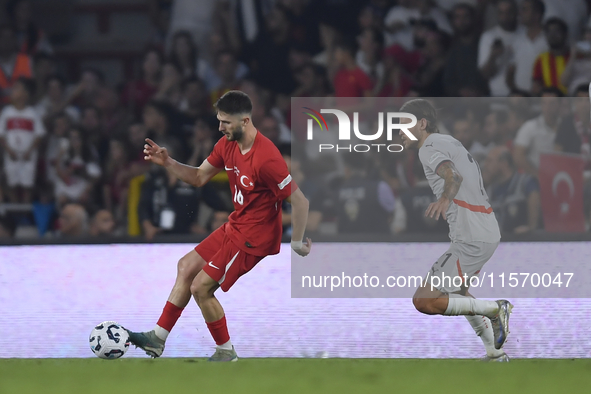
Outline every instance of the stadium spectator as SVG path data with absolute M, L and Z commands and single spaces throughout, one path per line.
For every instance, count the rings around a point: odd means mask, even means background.
M 395 200 L 393 192 L 386 182 L 380 180 L 368 179 L 367 169 L 368 163 L 364 156 L 357 153 L 347 153 L 344 160 L 345 168 L 344 178 L 335 197 L 338 229 L 338 233 L 383 233 L 388 234 L 390 230 L 390 225 L 393 217 Z
M 49 120 L 50 118 L 63 111 L 69 116 L 72 121 L 77 122 L 80 120 L 80 111 L 75 107 L 68 104 L 67 97 L 65 92 L 66 84 L 65 80 L 61 77 L 55 74 L 48 77 L 45 82 L 45 94 L 36 104 L 35 108 L 39 116 L 45 121 Z
M 347 40 L 343 40 L 335 45 L 335 50 L 334 59 L 337 71 L 333 81 L 334 92 L 336 97 L 370 97 L 372 93 L 373 83 L 369 76 L 363 71 L 356 61 L 355 56 L 356 51 L 354 42 Z
M 89 235 L 95 237 L 108 236 L 112 236 L 117 234 L 115 232 L 116 228 L 116 224 L 112 214 L 109 210 L 105 209 L 101 209 L 95 213 L 90 223 Z
M 122 104 L 138 117 L 141 113 L 145 105 L 158 91 L 162 73 L 163 58 L 161 52 L 155 48 L 150 48 L 144 53 L 141 70 L 141 77 L 137 80 L 129 82 L 124 86 L 121 96 L 121 100 Z
M 584 157 L 586 162 L 585 167 L 585 179 L 587 180 L 591 179 L 591 135 L 590 112 L 589 89 L 587 83 L 579 86 L 576 92 L 576 97 L 572 101 L 572 108 L 574 124 L 576 135 L 571 136 L 575 141 L 574 146 L 578 148 L 574 150 L 574 153 L 580 153 Z M 567 145 L 561 142 L 563 137 L 561 136 L 562 130 L 560 130 L 557 136 L 556 143 L 558 145 Z
M 62 209 L 59 215 L 59 230 L 58 235 L 65 238 L 72 238 L 84 236 L 88 234 L 89 223 L 88 214 L 85 208 L 79 204 L 71 203 L 65 205 Z
M 537 229 L 540 218 L 540 209 L 541 205 L 539 187 L 535 178 L 530 175 L 516 171 L 510 151 L 504 146 L 492 148 L 486 159 L 483 176 L 486 184 L 490 203 L 495 213 L 501 232 L 520 234 L 530 232 Z
M 480 38 L 478 56 L 478 65 L 481 73 L 488 82 L 490 92 L 492 96 L 507 96 L 510 90 L 506 83 L 506 71 L 513 52 L 513 41 L 523 32 L 518 28 L 517 17 L 517 6 L 514 0 L 499 0 L 496 5 L 497 11 L 498 24 L 494 27 L 484 32 Z
M 198 50 L 189 31 L 183 30 L 177 32 L 173 35 L 171 52 L 169 55 L 170 60 L 179 67 L 183 78 L 193 77 L 197 76 L 198 77 L 203 78 L 207 75 L 209 66 L 205 60 L 199 56 Z
M 38 52 L 53 53 L 52 47 L 43 30 L 34 24 L 32 20 L 32 14 L 31 9 L 32 5 L 30 0 L 9 0 L 6 4 L 6 11 L 10 21 L 12 22 L 16 32 L 19 51 L 26 54 L 33 55 Z
M 423 60 L 415 76 L 415 82 L 413 89 L 418 91 L 420 97 L 440 97 L 445 96 L 444 75 L 447 58 L 447 53 L 449 46 L 449 37 L 444 33 L 438 31 L 428 30 L 425 36 L 425 43 L 421 50 Z
M 179 108 L 182 114 L 183 114 L 192 121 L 202 117 L 213 116 L 211 109 L 212 107 L 205 84 L 202 80 L 194 77 L 186 79 L 183 83 L 183 97 L 180 103 Z
M 162 77 L 159 84 L 157 93 L 154 95 L 152 100 L 165 101 L 173 106 L 178 107 L 182 98 L 182 70 L 176 63 L 168 61 L 162 66 Z
M 38 158 L 38 147 L 45 133 L 45 129 L 41 120 L 29 102 L 34 92 L 34 83 L 31 79 L 19 78 L 13 85 L 11 91 L 11 100 L 12 104 L 5 107 L 0 114 L 0 146 L 4 152 L 4 171 L 8 188 L 7 192 L 11 202 L 21 202 L 28 203 L 32 202 Z
M 280 131 L 279 125 L 277 121 L 274 117 L 267 115 L 259 122 L 256 123 L 259 124 L 258 129 L 262 134 L 268 138 L 277 146 L 279 145 Z
M 240 82 L 237 78 L 237 70 L 238 64 L 235 55 L 229 51 L 225 51 L 218 54 L 216 61 L 215 70 L 220 79 L 220 82 L 217 87 L 210 91 L 209 101 L 213 103 L 217 101 L 222 95 L 231 90 L 236 90 L 239 86 Z
M 158 234 L 189 234 L 193 225 L 198 219 L 200 202 L 203 201 L 215 210 L 226 210 L 226 206 L 219 199 L 211 187 L 207 193 L 202 193 L 202 190 L 184 183 L 161 167 L 153 167 L 147 175 L 141 189 L 140 202 L 138 208 L 138 214 L 145 238 L 151 241 Z
M 569 95 L 576 96 L 578 87 L 582 84 L 588 84 L 591 79 L 591 25 L 588 25 L 585 31 L 583 39 L 572 46 L 570 53 L 570 58 L 560 78 L 561 80 L 561 84 L 566 87 Z
M 377 94 L 378 97 L 405 97 L 409 92 L 413 84 L 411 76 L 407 72 L 402 65 L 401 58 L 401 52 L 393 47 L 390 47 L 385 51 L 383 59 L 385 71 L 385 74 L 382 87 L 376 87 L 380 89 Z
M 474 96 L 479 97 L 488 95 L 488 86 L 487 82 L 482 75 L 478 67 L 478 44 L 479 37 L 476 22 L 476 9 L 468 4 L 460 3 L 453 8 L 452 15 L 452 24 L 454 31 L 454 38 L 448 56 L 444 73 L 444 80 L 446 95 L 453 97 L 463 96 L 464 97 L 470 97 Z
M 545 13 L 545 21 L 555 18 L 561 19 L 563 21 L 569 26 L 568 39 L 569 46 L 579 40 L 580 36 L 588 17 L 588 5 L 585 0 L 565 0 L 561 1 L 549 0 L 544 0 L 546 12 Z
M 84 138 L 92 149 L 96 151 L 97 158 L 102 166 L 107 155 L 109 142 L 108 139 L 109 136 L 105 130 L 106 129 L 103 122 L 103 118 L 98 107 L 90 106 L 82 109 L 82 118 L 78 125 L 80 131 L 84 134 Z
M 57 158 L 57 177 L 54 184 L 54 192 L 58 208 L 63 206 L 70 201 L 90 207 L 94 204 L 93 198 L 96 197 L 92 192 L 94 187 L 100 178 L 102 172 L 98 160 L 98 154 L 95 148 L 87 142 L 86 137 L 80 130 L 74 128 L 69 130 L 68 135 L 68 144 L 60 152 Z
M 306 53 L 313 54 L 320 52 L 319 27 L 320 15 L 318 15 L 318 7 L 312 1 L 306 0 L 291 0 L 289 1 L 283 1 L 282 4 L 285 8 L 286 14 L 290 22 L 291 37 L 290 38 L 291 43 L 301 49 Z
M 96 100 L 99 94 L 100 89 L 104 84 L 104 74 L 98 70 L 92 68 L 83 69 L 79 82 L 70 93 L 67 101 L 80 108 L 92 106 L 96 106 Z
M 129 155 L 132 153 L 128 147 L 125 140 L 112 138 L 109 142 L 109 152 L 105 163 L 102 184 L 102 195 L 103 199 L 102 206 L 114 214 L 117 221 L 121 221 L 124 218 L 127 199 L 127 190 L 131 177 Z
M 326 71 L 322 66 L 312 63 L 307 63 L 294 72 L 295 79 L 298 85 L 295 90 L 291 93 L 291 97 L 323 97 L 327 96 L 329 89 L 326 73 Z
M 589 161 L 589 139 L 591 135 L 589 128 L 589 101 L 588 84 L 579 86 L 579 92 L 580 96 L 569 100 L 570 106 L 568 114 L 563 116 L 554 141 L 556 151 L 575 154 L 581 154 Z
M 176 127 L 174 108 L 169 103 L 160 101 L 152 100 L 144 107 L 143 116 L 143 124 L 147 129 L 149 138 L 156 138 L 162 142 L 166 141 L 165 146 L 174 148 L 176 152 L 182 147 L 185 141 L 182 135 L 183 131 Z
M 357 38 L 359 48 L 356 55 L 356 63 L 363 72 L 370 77 L 375 87 L 382 87 L 385 75 L 383 62 L 381 60 L 381 56 L 383 49 L 383 35 L 381 31 L 375 28 L 365 28 Z
M 482 145 L 477 139 L 481 132 L 479 123 L 471 116 L 469 117 L 460 117 L 454 121 L 452 129 L 452 136 L 461 142 L 466 149 L 479 163 L 483 162 L 487 154 L 489 148 Z
M 556 18 L 550 18 L 545 23 L 544 30 L 549 49 L 549 51 L 541 53 L 535 61 L 532 78 L 532 94 L 539 95 L 544 87 L 554 87 L 559 89 L 566 95 L 567 89 L 561 82 L 561 76 L 570 58 L 570 53 L 568 43 L 568 27 L 563 20 Z
M 514 143 L 513 152 L 514 161 L 519 171 L 524 172 L 537 178 L 537 172 L 540 162 L 540 154 L 553 151 L 556 134 L 561 121 L 559 114 L 561 109 L 559 97 L 563 96 L 560 90 L 553 88 L 547 88 L 542 92 L 541 107 L 542 111 L 541 115 L 524 123 L 517 133 Z
M 56 74 L 57 66 L 56 60 L 54 56 L 40 51 L 33 56 L 33 73 L 35 81 L 36 90 L 32 100 L 33 103 L 37 103 L 46 94 L 47 84 L 47 79 Z
M 506 74 L 506 83 L 510 90 L 520 90 L 528 92 L 532 90 L 532 70 L 537 57 L 542 53 L 548 51 L 548 47 L 542 24 L 545 10 L 544 2 L 541 0 L 523 0 L 520 5 L 520 17 L 523 28 L 518 31 L 517 36 L 512 43 L 512 52 Z
M 255 41 L 249 47 L 245 48 L 245 53 L 248 59 L 248 64 L 255 82 L 264 89 L 287 95 L 293 91 L 295 87 L 295 82 L 291 74 L 291 70 L 289 66 L 289 54 L 291 47 L 291 34 L 290 30 L 291 26 L 285 11 L 281 6 L 276 5 L 265 18 L 265 29 L 260 31 Z
M 187 162 L 187 164 L 194 167 L 200 165 L 210 154 L 215 144 L 212 127 L 203 119 L 200 118 L 195 121 L 192 132 L 192 137 L 189 141 L 192 151 L 191 155 Z
M 31 59 L 26 53 L 19 53 L 15 30 L 10 25 L 4 24 L 0 26 L 0 105 L 7 104 L 10 102 L 10 91 L 14 83 L 20 78 L 29 78 L 33 77 L 33 67 Z
M 49 123 L 49 134 L 45 142 L 45 181 L 52 185 L 57 181 L 57 173 L 58 159 L 62 151 L 67 149 L 69 145 L 68 137 L 68 133 L 72 125 L 72 119 L 64 112 L 60 112 L 52 117 Z

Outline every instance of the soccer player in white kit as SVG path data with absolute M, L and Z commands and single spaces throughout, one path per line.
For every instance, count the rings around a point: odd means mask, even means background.
M 415 99 L 404 104 L 399 112 L 414 114 L 418 124 L 408 129 L 418 140 L 414 141 L 401 131 L 400 135 L 406 149 L 417 149 L 427 179 L 437 201 L 428 206 L 425 215 L 438 220 L 440 216 L 449 222 L 451 243 L 449 248 L 434 264 L 427 275 L 423 286 L 418 288 L 413 297 L 413 303 L 418 311 L 431 315 L 436 314 L 452 316 L 464 315 L 483 342 L 487 353 L 483 360 L 503 362 L 510 361 L 502 348 L 509 332 L 509 316 L 513 306 L 506 300 L 488 301 L 475 299 L 468 293 L 469 279 L 478 275 L 482 267 L 492 256 L 500 241 L 500 230 L 484 189 L 480 169 L 477 163 L 459 141 L 451 136 L 439 134 L 437 127 L 437 112 L 427 100 Z M 410 123 L 410 119 L 401 118 L 401 123 Z M 445 278 L 460 277 L 455 282 Z

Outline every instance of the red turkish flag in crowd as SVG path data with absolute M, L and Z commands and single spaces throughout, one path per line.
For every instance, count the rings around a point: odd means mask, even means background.
M 539 177 L 542 208 L 545 230 L 549 232 L 585 232 L 585 223 L 583 205 L 583 179 L 584 159 L 578 155 L 553 153 L 541 155 L 539 171 Z

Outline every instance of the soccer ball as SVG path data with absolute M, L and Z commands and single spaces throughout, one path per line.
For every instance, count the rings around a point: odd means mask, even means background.
M 116 359 L 122 357 L 126 352 L 130 346 L 129 336 L 126 330 L 122 328 L 119 324 L 113 321 L 107 321 L 95 326 L 89 337 L 90 347 L 94 354 L 100 358 L 107 359 Z

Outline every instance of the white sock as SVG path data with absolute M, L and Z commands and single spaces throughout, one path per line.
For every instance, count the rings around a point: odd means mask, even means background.
M 502 350 L 494 348 L 494 336 L 492 326 L 489 318 L 481 315 L 476 315 L 472 316 L 466 315 L 466 318 L 474 330 L 476 334 L 480 337 L 485 347 L 488 356 L 494 358 L 501 356 L 505 352 Z
M 498 304 L 494 301 L 490 301 L 480 300 L 452 293 L 453 294 L 449 294 L 449 299 L 448 306 L 444 314 L 449 316 L 466 315 L 483 315 L 490 318 L 495 316 L 498 311 Z
M 217 345 L 218 350 L 219 349 L 228 350 L 232 350 L 233 348 L 233 346 L 230 340 L 229 341 L 221 345 Z
M 170 332 L 167 330 L 157 325 L 156 326 L 154 330 L 155 334 L 155 335 L 163 341 L 167 341 L 166 340 Z

